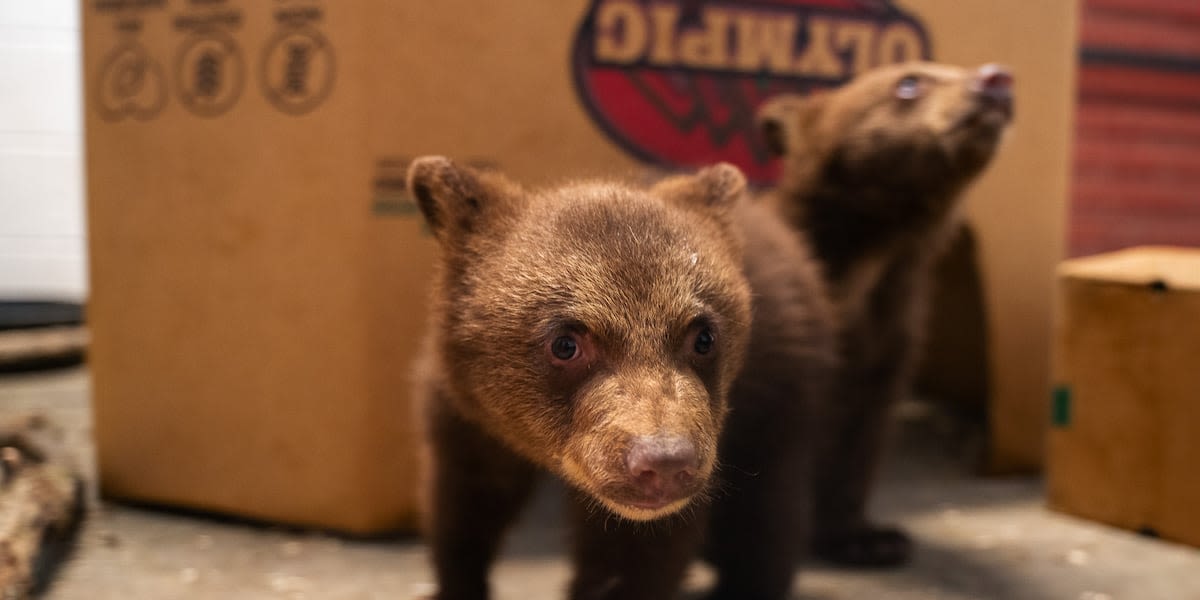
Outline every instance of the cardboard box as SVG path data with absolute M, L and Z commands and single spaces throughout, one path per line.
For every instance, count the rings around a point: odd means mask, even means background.
M 1200 473 L 1194 464 L 1200 453 L 1200 362 L 1200 249 L 1144 247 L 1063 262 L 1059 270 L 1059 316 L 1056 328 L 1055 376 L 1051 431 L 1048 443 L 1048 494 L 1051 508 L 1133 530 L 1154 532 L 1165 538 L 1200 546 Z
M 408 400 L 410 362 L 423 330 L 424 285 L 433 253 L 416 220 L 396 211 L 397 170 L 372 130 L 373 41 L 362 38 L 373 11 L 307 3 L 218 2 L 184 3 L 97 0 L 83 3 L 91 297 L 89 307 L 96 443 L 102 489 L 109 496 L 359 533 L 412 528 L 415 522 L 416 430 Z
M 494 165 L 534 185 L 572 176 L 632 173 L 649 165 L 681 169 L 729 159 L 763 182 L 775 174 L 750 119 L 757 102 L 771 92 L 835 85 L 882 61 L 924 57 L 967 65 L 1004 61 L 1017 72 L 1018 131 L 971 196 L 985 267 L 992 346 L 997 461 L 1028 467 L 1040 457 L 1040 401 L 1046 387 L 1051 269 L 1060 256 L 1074 57 L 1074 4 L 909 1 L 897 4 L 835 0 L 642 4 L 631 0 L 484 3 L 456 0 L 437 3 L 225 0 L 181 3 L 159 0 L 83 1 L 94 390 L 97 440 L 103 488 L 107 495 L 359 532 L 412 526 L 415 479 L 408 369 L 423 328 L 424 290 L 433 250 L 401 185 L 405 162 L 431 152 Z

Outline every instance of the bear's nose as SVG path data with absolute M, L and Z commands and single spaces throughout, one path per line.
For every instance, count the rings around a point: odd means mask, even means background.
M 1013 73 L 1006 67 L 992 63 L 979 67 L 971 87 L 980 94 L 991 96 L 1003 96 L 1010 97 L 1013 93 Z
M 995 63 L 992 63 L 981 66 L 977 73 L 977 80 L 981 89 L 987 91 L 1010 91 L 1014 80 L 1010 70 L 1004 66 Z
M 985 106 L 997 109 L 1011 119 L 1013 111 L 1013 101 L 1012 90 L 1014 79 L 1010 71 L 1002 65 L 991 63 L 980 67 L 971 81 L 970 88 L 983 102 Z
M 689 439 L 681 436 L 639 436 L 632 440 L 626 458 L 627 466 L 634 485 L 648 498 L 667 498 L 676 499 L 684 495 L 694 484 L 699 466 L 698 454 L 694 445 Z

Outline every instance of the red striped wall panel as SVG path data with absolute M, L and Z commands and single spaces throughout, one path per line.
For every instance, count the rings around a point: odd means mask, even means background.
M 1193 0 L 1084 0 L 1080 36 L 1080 65 L 1069 251 L 1073 257 L 1143 244 L 1170 244 L 1200 246 L 1200 3 Z

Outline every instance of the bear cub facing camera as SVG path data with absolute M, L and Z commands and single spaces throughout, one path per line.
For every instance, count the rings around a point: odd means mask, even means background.
M 834 562 L 868 566 L 888 566 L 904 563 L 912 550 L 908 537 L 900 529 L 872 524 L 864 514 L 891 407 L 909 389 L 920 349 L 934 263 L 957 224 L 961 194 L 991 160 L 1013 115 L 1012 76 L 1001 66 L 988 65 L 972 70 L 932 63 L 908 63 L 874 70 L 829 93 L 807 97 L 780 95 L 759 108 L 758 120 L 769 148 L 784 160 L 780 184 L 766 200 L 809 242 L 822 266 L 839 324 L 838 339 L 842 361 L 823 418 L 815 507 L 815 553 Z
M 432 550 L 440 600 L 489 598 L 488 573 L 505 531 L 527 499 L 538 471 L 547 471 L 568 483 L 574 572 L 568 595 L 576 599 L 664 600 L 676 596 L 688 564 L 703 551 L 719 575 L 711 597 L 746 600 L 785 598 L 804 544 L 807 494 L 809 409 L 827 384 L 833 340 L 819 275 L 793 234 L 762 208 L 745 202 L 745 180 L 734 166 L 720 165 L 644 189 L 613 182 L 580 182 L 545 190 L 527 190 L 496 173 L 477 172 L 440 157 L 425 157 L 410 166 L 408 187 L 441 247 L 428 332 L 418 375 L 427 428 L 426 534 Z

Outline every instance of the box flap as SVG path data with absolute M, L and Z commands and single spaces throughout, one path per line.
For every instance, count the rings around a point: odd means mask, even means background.
M 1159 287 L 1163 289 L 1176 289 L 1200 291 L 1200 248 L 1161 246 L 1143 246 L 1087 257 L 1064 261 L 1058 268 L 1060 277 Z

